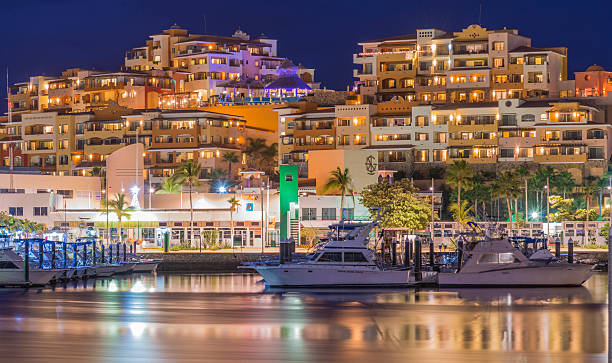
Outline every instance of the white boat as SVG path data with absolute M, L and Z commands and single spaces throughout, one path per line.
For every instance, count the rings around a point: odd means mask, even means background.
M 530 260 L 505 238 L 487 238 L 483 240 L 469 243 L 464 249 L 464 257 L 461 266 L 458 271 L 450 272 L 440 272 L 438 276 L 438 282 L 440 286 L 478 286 L 483 287 L 492 286 L 515 287 L 552 286 L 581 286 L 592 274 L 594 265 L 580 264 L 572 264 L 559 261 L 548 253 L 549 258 L 541 258 L 546 252 L 540 253 Z
M 264 279 L 266 284 L 270 287 L 389 287 L 412 286 L 420 284 L 434 284 L 436 280 L 436 272 L 430 271 L 421 272 L 422 279 L 417 280 L 414 273 L 407 268 L 401 267 L 393 267 L 387 268 L 378 260 L 375 252 L 368 247 L 370 231 L 377 225 L 377 220 L 368 224 L 346 225 L 342 223 L 337 226 L 338 231 L 334 236 L 333 232 L 328 235 L 328 242 L 318 249 L 308 260 L 279 263 L 264 263 L 251 265 Z M 342 237 L 339 228 L 348 229 L 349 233 Z
M 28 281 L 26 281 L 24 268 L 25 264 L 23 258 L 11 250 L 5 249 L 0 251 L 0 286 L 26 286 L 31 285 L 38 286 L 42 286 L 47 284 L 57 276 L 63 272 L 62 270 L 52 269 L 47 270 L 43 269 L 30 268 Z
M 109 277 L 114 275 L 132 272 L 135 265 L 135 263 L 127 262 L 126 263 L 108 264 L 99 265 L 94 267 L 96 277 Z
M 139 273 L 152 273 L 156 272 L 158 265 L 163 261 L 161 260 L 148 259 L 146 260 L 140 260 L 136 262 L 134 268 L 132 272 Z

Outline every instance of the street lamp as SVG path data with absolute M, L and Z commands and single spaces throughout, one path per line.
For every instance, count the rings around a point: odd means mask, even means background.
M 430 187 L 431 195 L 431 214 L 432 212 L 431 221 L 431 230 L 430 228 L 431 240 L 433 244 L 434 238 L 434 178 L 432 178 L 432 186 Z
M 140 192 L 140 188 L 136 185 L 135 185 L 130 188 L 130 190 L 132 194 L 132 206 L 136 209 L 140 209 L 139 203 L 138 200 L 138 193 Z M 138 215 L 137 217 L 137 228 L 136 240 L 137 242 L 140 238 L 139 221 Z M 134 245 L 134 251 L 135 253 L 136 242 Z

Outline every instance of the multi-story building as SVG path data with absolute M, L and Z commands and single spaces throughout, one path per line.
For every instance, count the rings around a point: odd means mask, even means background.
M 583 72 L 575 72 L 575 79 L 576 97 L 607 97 L 612 90 L 612 72 L 605 71 L 603 67 L 596 65 L 592 65 Z
M 159 183 L 163 177 L 170 175 L 176 167 L 186 160 L 198 160 L 203 169 L 202 178 L 206 179 L 213 169 L 220 169 L 228 172 L 229 164 L 221 160 L 226 152 L 236 152 L 240 162 L 232 164 L 231 177 L 235 178 L 245 162 L 243 152 L 247 136 L 246 122 L 242 117 L 209 111 L 182 111 L 136 110 L 116 105 L 82 113 L 59 113 L 55 111 L 23 113 L 17 121 L 1 123 L 0 146 L 3 166 L 10 166 L 9 147 L 13 145 L 13 166 L 25 166 L 34 167 L 46 174 L 91 176 L 95 168 L 103 169 L 110 154 L 126 146 L 138 143 L 143 145 L 145 153 L 145 177 L 152 176 L 151 183 Z
M 354 63 L 361 67 L 353 72 L 364 100 L 386 101 L 398 96 L 410 101 L 441 103 L 450 102 L 480 102 L 511 98 L 542 96 L 558 97 L 567 78 L 566 48 L 531 48 L 531 39 L 521 35 L 514 29 L 489 30 L 476 25 L 472 25 L 458 32 L 450 33 L 437 29 L 418 29 L 416 34 L 379 39 L 358 44 L 362 47 L 361 53 L 354 55 Z
M 254 40 L 246 33 L 238 29 L 232 36 L 225 36 L 192 34 L 176 25 L 160 34 L 151 35 L 145 46 L 131 49 L 126 52 L 125 61 L 126 69 L 136 71 L 149 71 L 153 69 L 165 70 L 171 68 L 174 72 L 176 84 L 176 92 L 164 99 L 164 107 L 171 108 L 179 107 L 186 108 L 207 104 L 220 98 L 253 97 L 263 97 L 263 87 L 278 77 L 277 71 L 286 59 L 277 55 L 277 41 L 262 35 Z M 299 65 L 297 74 L 311 87 L 318 87 L 314 82 L 314 69 L 303 67 Z
M 29 112 L 37 112 L 50 110 L 62 112 L 83 112 L 103 108 L 112 103 L 136 109 L 157 108 L 161 105 L 162 95 L 174 92 L 172 78 L 165 71 L 135 72 L 117 72 L 111 73 L 73 69 L 69 69 L 56 78 L 46 77 L 31 77 L 29 83 L 18 83 L 9 87 L 9 103 L 13 114 L 19 114 Z

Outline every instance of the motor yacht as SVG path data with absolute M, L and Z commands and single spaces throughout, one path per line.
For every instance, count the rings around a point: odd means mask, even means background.
M 45 269 L 29 268 L 29 278 L 26 282 L 25 276 L 24 261 L 22 257 L 10 249 L 2 249 L 0 252 L 0 286 L 42 286 L 47 284 L 52 280 L 61 275 L 65 271 L 62 269 Z
M 411 286 L 436 282 L 436 273 L 432 271 L 424 271 L 420 273 L 421 278 L 417 279 L 415 273 L 406 267 L 396 266 L 386 266 L 378 259 L 374 250 L 368 248 L 370 232 L 378 223 L 378 219 L 370 223 L 350 224 L 342 223 L 332 226 L 332 231 L 328 235 L 327 242 L 320 247 L 305 260 L 292 260 L 286 261 L 282 259 L 249 265 L 256 270 L 264 279 L 267 286 L 272 287 L 392 287 Z
M 558 260 L 545 250 L 534 253 L 533 258 L 528 258 L 506 238 L 498 238 L 486 237 L 481 240 L 475 240 L 466 244 L 463 248 L 463 257 L 460 264 L 449 271 L 441 271 L 438 275 L 438 282 L 440 286 L 474 286 L 485 287 L 489 286 L 508 287 L 559 286 L 579 286 L 589 279 L 593 272 L 593 265 L 583 264 L 572 264 Z

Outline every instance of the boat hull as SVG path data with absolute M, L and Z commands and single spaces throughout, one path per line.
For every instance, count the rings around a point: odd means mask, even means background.
M 136 263 L 132 272 L 141 273 L 152 273 L 156 272 L 159 262 L 155 262 L 151 261 L 153 262 L 138 262 Z
M 353 268 L 346 266 L 328 266 L 288 265 L 278 265 L 276 266 L 254 266 L 255 270 L 264 278 L 266 285 L 273 287 L 389 287 L 412 286 L 422 284 L 434 284 L 436 280 L 434 272 L 422 272 L 422 281 L 416 281 L 412 272 L 408 270 L 380 270 L 376 268 Z
M 592 266 L 579 264 L 561 264 L 557 265 L 552 265 L 536 266 L 527 268 L 505 269 L 468 273 L 461 272 L 457 273 L 438 273 L 438 284 L 441 286 L 451 286 L 496 287 L 502 286 L 507 287 L 542 286 L 581 286 L 592 274 Z
M 57 270 L 31 270 L 29 273 L 29 282 L 25 282 L 24 270 L 0 270 L 0 286 L 14 286 L 27 285 L 42 286 L 48 284 L 57 274 Z

